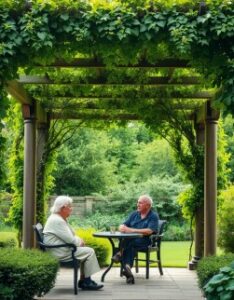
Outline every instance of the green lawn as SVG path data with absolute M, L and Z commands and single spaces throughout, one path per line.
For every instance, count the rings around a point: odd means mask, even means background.
M 187 267 L 187 264 L 189 260 L 189 254 L 190 242 L 188 241 L 179 241 L 173 242 L 167 241 L 163 241 L 161 245 L 161 257 L 162 263 L 164 267 Z M 145 265 L 145 263 L 143 262 L 139 262 L 140 267 Z M 144 258 L 144 254 L 142 253 L 141 252 L 140 257 Z M 111 258 L 110 256 L 107 260 L 109 262 Z M 155 259 L 155 255 L 153 253 L 150 255 L 154 256 Z M 194 255 L 194 253 L 191 254 Z M 150 265 L 153 266 L 153 264 Z
M 187 267 L 187 266 L 189 259 L 189 251 L 191 242 L 189 241 L 163 241 L 161 245 L 161 257 L 162 263 L 164 267 Z M 218 248 L 217 253 L 218 255 L 222 254 L 222 250 Z M 192 252 L 192 256 L 194 255 L 194 251 L 193 251 Z M 193 250 L 194 250 L 194 242 L 193 244 Z
M 186 267 L 189 260 L 189 251 L 191 242 L 187 241 L 172 242 L 168 241 L 163 241 L 161 245 L 161 258 L 163 266 L 170 267 Z M 194 255 L 193 251 L 191 255 Z

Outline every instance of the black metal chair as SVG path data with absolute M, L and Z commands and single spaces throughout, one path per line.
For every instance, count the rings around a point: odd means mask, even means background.
M 56 245 L 48 245 L 43 242 L 43 228 L 42 224 L 38 223 L 35 225 L 33 225 L 33 229 L 34 229 L 36 235 L 37 243 L 42 251 L 46 251 L 46 249 L 52 248 L 69 247 L 71 250 L 71 255 L 72 259 L 70 261 L 62 262 L 64 261 L 59 261 L 61 267 L 69 268 L 73 268 L 74 272 L 74 294 L 77 295 L 78 291 L 77 282 L 78 284 L 78 272 L 80 263 L 74 255 L 77 249 L 76 245 L 67 243 Z
M 163 235 L 163 231 L 167 222 L 164 220 L 159 220 L 159 229 L 157 234 L 154 234 L 150 235 L 150 245 L 146 248 L 137 249 L 137 252 L 135 258 L 135 265 L 136 273 L 140 272 L 139 271 L 138 261 L 139 262 L 141 261 L 146 262 L 146 279 L 150 278 L 149 277 L 149 274 L 150 264 L 155 263 L 157 264 L 159 269 L 160 275 L 163 275 L 163 272 L 161 260 L 161 242 Z M 156 259 L 151 259 L 150 255 L 153 251 L 156 255 Z M 141 258 L 140 259 L 138 253 L 145 253 L 145 259 Z

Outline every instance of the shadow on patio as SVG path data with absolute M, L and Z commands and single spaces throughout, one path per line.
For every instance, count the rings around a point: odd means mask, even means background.
M 195 271 L 190 271 L 184 268 L 164 268 L 164 275 L 162 276 L 158 275 L 158 270 L 151 269 L 150 279 L 145 279 L 145 269 L 140 268 L 139 273 L 135 275 L 135 285 L 127 285 L 124 279 L 119 276 L 119 268 L 112 268 L 110 272 L 106 276 L 103 289 L 98 291 L 87 291 L 79 290 L 77 295 L 73 295 L 73 283 L 72 285 L 73 275 L 72 270 L 66 269 L 60 269 L 55 286 L 47 295 L 42 298 L 37 298 L 35 299 L 52 300 L 70 300 L 77 299 L 81 300 L 85 299 L 88 300 L 92 299 L 99 300 L 128 300 L 132 299 L 137 300 L 163 300 L 167 299 L 174 300 L 187 300 L 191 299 L 195 300 L 204 299 L 200 290 L 197 284 L 197 277 Z M 103 270 L 93 276 L 93 279 L 99 282 L 103 271 Z

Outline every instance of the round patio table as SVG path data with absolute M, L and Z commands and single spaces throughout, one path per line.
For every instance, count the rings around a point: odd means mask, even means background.
M 99 238 L 106 238 L 110 241 L 112 248 L 112 257 L 118 252 L 122 252 L 122 248 L 123 242 L 125 239 L 129 239 L 143 237 L 143 234 L 137 233 L 122 233 L 118 231 L 114 232 L 106 231 L 102 231 L 104 232 L 97 232 L 93 233 L 93 236 Z M 101 280 L 103 283 L 107 273 L 109 272 L 112 267 L 114 262 L 112 258 L 109 265 L 102 275 Z M 115 245 L 114 240 L 114 239 L 118 239 L 118 246 Z M 121 263 L 121 270 L 123 269 L 122 262 Z

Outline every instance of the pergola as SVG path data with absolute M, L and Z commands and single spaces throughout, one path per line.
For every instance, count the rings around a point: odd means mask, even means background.
M 218 111 L 214 110 L 212 104 L 215 97 L 215 91 L 208 80 L 201 75 L 200 64 L 197 68 L 192 57 L 170 54 L 162 55 L 153 60 L 148 57 L 146 48 L 135 60 L 124 61 L 113 56 L 107 60 L 105 54 L 98 50 L 103 40 L 103 38 L 94 45 L 89 44 L 90 49 L 75 52 L 73 48 L 73 57 L 59 56 L 57 52 L 48 62 L 39 50 L 35 55 L 36 59 L 29 57 L 26 63 L 16 63 L 19 77 L 11 78 L 4 82 L 5 90 L 21 103 L 24 121 L 24 170 L 23 245 L 26 249 L 34 246 L 34 236 L 32 226 L 35 222 L 36 184 L 36 169 L 42 154 L 48 128 L 51 120 L 59 119 L 94 120 L 116 121 L 121 120 L 129 120 L 144 121 L 142 113 L 134 110 L 134 103 L 144 102 L 144 112 L 155 110 L 162 113 L 161 120 L 167 121 L 167 114 L 163 115 L 162 107 L 166 104 L 173 111 L 177 111 L 183 120 L 193 123 L 196 132 L 197 144 L 204 145 L 205 150 L 204 169 L 205 176 L 204 187 L 204 212 L 200 210 L 196 215 L 195 256 L 199 257 L 203 256 L 202 242 L 204 221 L 204 255 L 211 255 L 216 253 L 216 208 L 217 186 L 217 123 L 219 116 Z M 118 41 L 116 45 L 121 50 L 128 46 L 129 41 Z M 113 50 L 110 40 L 105 46 L 108 54 L 108 44 L 110 48 L 109 56 Z M 40 11 L 50 17 L 50 11 L 45 7 Z M 132 40 L 132 47 L 139 47 L 136 41 Z M 73 12 L 67 11 L 67 17 L 71 16 Z M 65 42 L 69 34 L 61 39 Z M 40 62 L 40 55 L 46 60 Z M 184 87 L 191 87 L 190 91 Z M 60 41 L 54 46 L 59 46 Z M 69 39 L 68 44 L 73 42 Z M 95 28 L 91 30 L 96 33 Z M 139 22 L 139 18 L 135 21 Z

